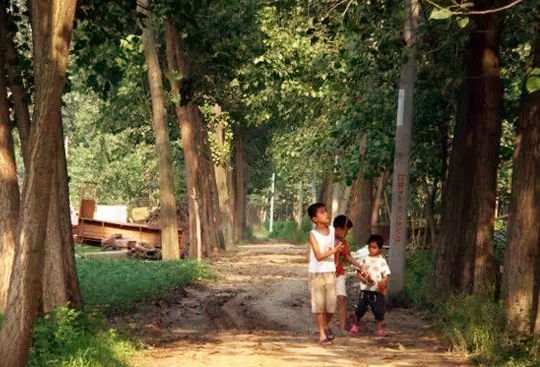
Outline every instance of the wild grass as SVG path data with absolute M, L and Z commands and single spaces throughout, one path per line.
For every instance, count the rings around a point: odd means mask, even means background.
M 466 353 L 471 361 L 481 366 L 498 367 L 540 367 L 540 360 L 534 355 L 535 343 L 531 338 L 518 337 L 505 331 L 505 319 L 504 310 L 501 304 L 492 300 L 470 295 L 453 295 L 445 300 L 441 300 L 433 293 L 432 284 L 433 275 L 431 257 L 431 250 L 415 250 L 407 254 L 406 282 L 405 293 L 410 301 L 428 310 L 437 330 L 448 340 L 454 349 Z
M 113 309 L 123 311 L 135 303 L 158 297 L 175 288 L 184 286 L 196 280 L 211 277 L 209 270 L 193 260 L 169 261 L 114 260 L 108 260 L 96 261 L 80 259 L 77 264 L 77 268 L 83 299 L 87 306 L 96 307 L 105 311 Z
M 269 233 L 268 238 L 286 241 L 296 243 L 308 243 L 308 233 L 311 229 L 311 222 L 306 218 L 302 223 L 301 227 L 299 230 L 296 221 L 280 221 L 274 222 L 272 232 Z
M 139 346 L 137 342 L 111 328 L 107 324 L 105 314 L 112 312 L 127 312 L 135 303 L 158 299 L 165 296 L 174 288 L 184 286 L 196 280 L 212 276 L 206 268 L 198 263 L 190 260 L 174 261 L 106 260 L 95 261 L 78 258 L 77 267 L 81 291 L 86 305 L 82 310 L 75 310 L 68 307 L 62 307 L 38 319 L 35 325 L 29 363 L 29 367 L 127 367 L 129 359 Z

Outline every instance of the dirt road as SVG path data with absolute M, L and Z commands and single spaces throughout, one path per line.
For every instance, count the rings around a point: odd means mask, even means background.
M 307 286 L 307 260 L 305 246 L 269 242 L 243 245 L 208 263 L 220 279 L 177 291 L 166 300 L 149 305 L 140 305 L 132 314 L 112 320 L 143 340 L 149 347 L 137 355 L 132 361 L 133 366 L 173 366 L 188 365 L 193 367 L 226 366 L 340 366 L 455 366 L 470 366 L 461 356 L 448 352 L 448 347 L 438 340 L 416 311 L 409 309 L 394 309 L 387 313 L 386 322 L 387 337 L 375 337 L 373 317 L 367 317 L 361 335 L 354 338 L 338 337 L 331 346 L 318 346 L 313 315 L 309 313 L 309 296 Z M 350 287 L 351 299 L 356 298 L 357 288 Z

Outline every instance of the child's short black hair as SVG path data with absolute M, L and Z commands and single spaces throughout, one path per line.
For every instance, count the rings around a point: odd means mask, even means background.
M 310 205 L 307 210 L 308 215 L 310 219 L 311 219 L 316 216 L 316 213 L 319 208 L 324 207 L 325 207 L 325 204 L 321 202 L 317 202 L 315 203 Z
M 373 242 L 377 244 L 380 250 L 381 249 L 382 249 L 384 242 L 384 240 L 382 236 L 381 235 L 373 234 L 368 238 L 367 243 L 368 245 Z
M 353 223 L 352 222 L 347 216 L 343 215 L 338 215 L 338 216 L 334 218 L 333 225 L 334 228 L 351 228 L 353 227 Z

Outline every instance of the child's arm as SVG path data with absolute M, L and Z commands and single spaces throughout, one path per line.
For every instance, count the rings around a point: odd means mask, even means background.
M 336 253 L 337 252 L 341 251 L 344 246 L 341 244 L 326 251 L 321 253 L 320 248 L 317 241 L 312 233 L 309 234 L 310 244 L 316 259 L 319 261 L 321 261 Z
M 361 269 L 362 267 L 359 263 L 359 262 L 354 259 L 349 253 L 346 257 L 347 260 L 358 269 Z
M 378 291 L 386 296 L 388 289 L 389 276 L 385 276 L 384 278 L 379 281 L 377 285 L 378 287 Z

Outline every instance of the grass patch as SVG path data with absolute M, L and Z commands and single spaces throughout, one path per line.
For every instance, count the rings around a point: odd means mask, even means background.
M 308 239 L 308 233 L 311 229 L 311 222 L 307 219 L 302 222 L 303 223 L 299 231 L 296 221 L 280 221 L 274 222 L 273 231 L 269 233 L 268 238 L 286 241 L 296 243 L 307 243 Z
M 85 254 L 99 252 L 103 251 L 103 248 L 99 246 L 94 246 L 82 244 L 75 244 L 74 248 L 75 252 L 75 254 L 84 257 Z
M 196 280 L 212 277 L 206 267 L 193 260 L 169 261 L 112 260 L 95 261 L 80 259 L 77 263 L 77 269 L 83 298 L 86 305 L 106 310 L 113 308 L 122 310 L 136 302 L 154 298 L 166 293 L 174 288 L 184 286 Z
M 136 351 L 136 345 L 125 337 L 120 335 L 114 329 L 108 329 L 104 317 L 94 314 L 82 313 L 67 307 L 61 307 L 37 320 L 34 330 L 32 346 L 28 366 L 33 367 L 123 367 L 128 366 L 128 359 Z
M 509 334 L 504 330 L 505 322 L 504 309 L 500 304 L 489 299 L 481 299 L 477 296 L 465 295 L 453 295 L 443 302 L 433 293 L 432 282 L 433 278 L 432 261 L 432 254 L 430 250 L 415 250 L 407 253 L 407 263 L 405 279 L 405 296 L 413 303 L 421 306 L 429 311 L 437 330 L 441 332 L 454 348 L 467 354 L 472 362 L 481 366 L 498 367 L 540 367 L 540 360 L 534 356 L 535 345 L 533 340 Z
M 104 314 L 111 311 L 123 312 L 130 308 L 134 303 L 163 296 L 176 287 L 184 286 L 198 279 L 212 277 L 206 267 L 193 260 L 171 261 L 109 260 L 95 261 L 78 258 L 77 268 L 81 290 L 85 304 L 84 310 L 80 311 L 62 307 L 38 319 L 35 325 L 28 367 L 127 367 L 129 358 L 136 350 L 138 345 L 108 326 Z M 78 251 L 87 251 L 78 245 Z

